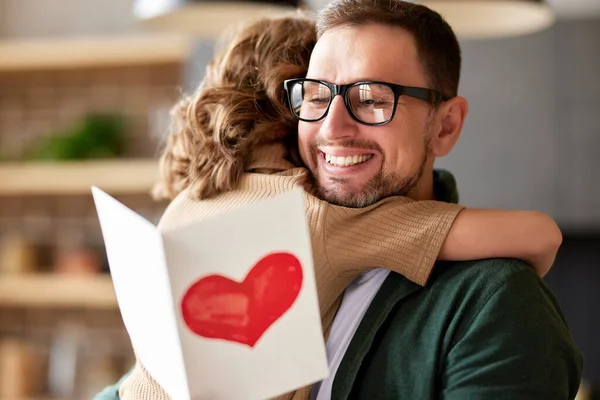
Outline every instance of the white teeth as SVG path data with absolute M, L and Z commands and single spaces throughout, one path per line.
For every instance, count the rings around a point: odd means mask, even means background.
M 372 158 L 372 155 L 358 155 L 342 157 L 337 157 L 329 154 L 325 154 L 325 158 L 327 162 L 333 165 L 340 166 L 349 166 L 359 164 L 367 161 Z

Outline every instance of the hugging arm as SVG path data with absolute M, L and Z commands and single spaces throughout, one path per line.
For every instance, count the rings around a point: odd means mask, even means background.
M 456 217 L 465 207 L 456 204 L 434 201 L 416 201 L 403 197 L 389 197 L 367 208 L 350 208 L 335 206 L 322 202 L 325 207 L 325 215 L 322 233 L 328 262 L 332 269 L 340 275 L 354 277 L 371 268 L 385 268 L 400 273 L 410 280 L 420 285 L 426 284 L 444 242 Z
M 536 273 L 543 277 L 550 269 L 555 259 L 558 250 L 562 242 L 562 235 L 555 221 L 549 216 L 543 213 L 535 211 L 523 211 L 480 209 L 466 209 L 457 216 L 440 253 L 439 259 L 456 261 L 463 260 L 472 260 L 497 257 L 519 259 L 531 265 Z

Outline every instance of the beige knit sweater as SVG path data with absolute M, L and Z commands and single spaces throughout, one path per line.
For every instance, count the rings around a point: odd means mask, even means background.
M 404 197 L 391 197 L 365 208 L 348 208 L 330 205 L 305 191 L 306 212 L 311 236 L 316 282 L 323 329 L 326 336 L 342 299 L 343 292 L 351 281 L 366 270 L 374 268 L 386 268 L 399 273 L 418 284 L 425 286 L 444 241 L 456 216 L 464 208 L 459 205 L 434 201 L 414 201 Z M 280 144 L 260 147 L 247 171 L 269 171 L 270 174 L 248 172 L 242 176 L 238 189 L 207 200 L 193 201 L 185 190 L 169 205 L 159 224 L 159 230 L 164 232 L 201 221 L 232 210 L 245 204 L 286 192 L 300 185 L 308 189 L 308 172 L 302 168 L 296 168 L 284 159 L 285 149 Z M 120 399 L 125 400 L 171 400 L 138 360 L 131 374 L 120 386 Z M 308 399 L 309 386 L 279 397 L 283 399 Z

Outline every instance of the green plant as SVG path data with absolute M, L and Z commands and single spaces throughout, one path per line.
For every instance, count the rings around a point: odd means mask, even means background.
M 124 116 L 117 114 L 88 114 L 81 122 L 76 124 L 63 133 L 56 133 L 38 142 L 26 158 L 32 160 L 76 160 L 119 157 L 123 154 L 126 125 Z

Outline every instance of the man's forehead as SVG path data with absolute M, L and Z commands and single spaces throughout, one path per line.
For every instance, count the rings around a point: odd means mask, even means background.
M 308 78 L 328 80 L 333 83 L 341 84 L 354 82 L 360 80 L 380 80 L 406 84 L 417 84 L 421 82 L 422 69 L 418 59 L 415 43 L 411 34 L 399 28 L 394 28 L 381 25 L 364 25 L 362 26 L 335 28 L 325 33 L 319 38 L 312 55 L 308 72 Z

